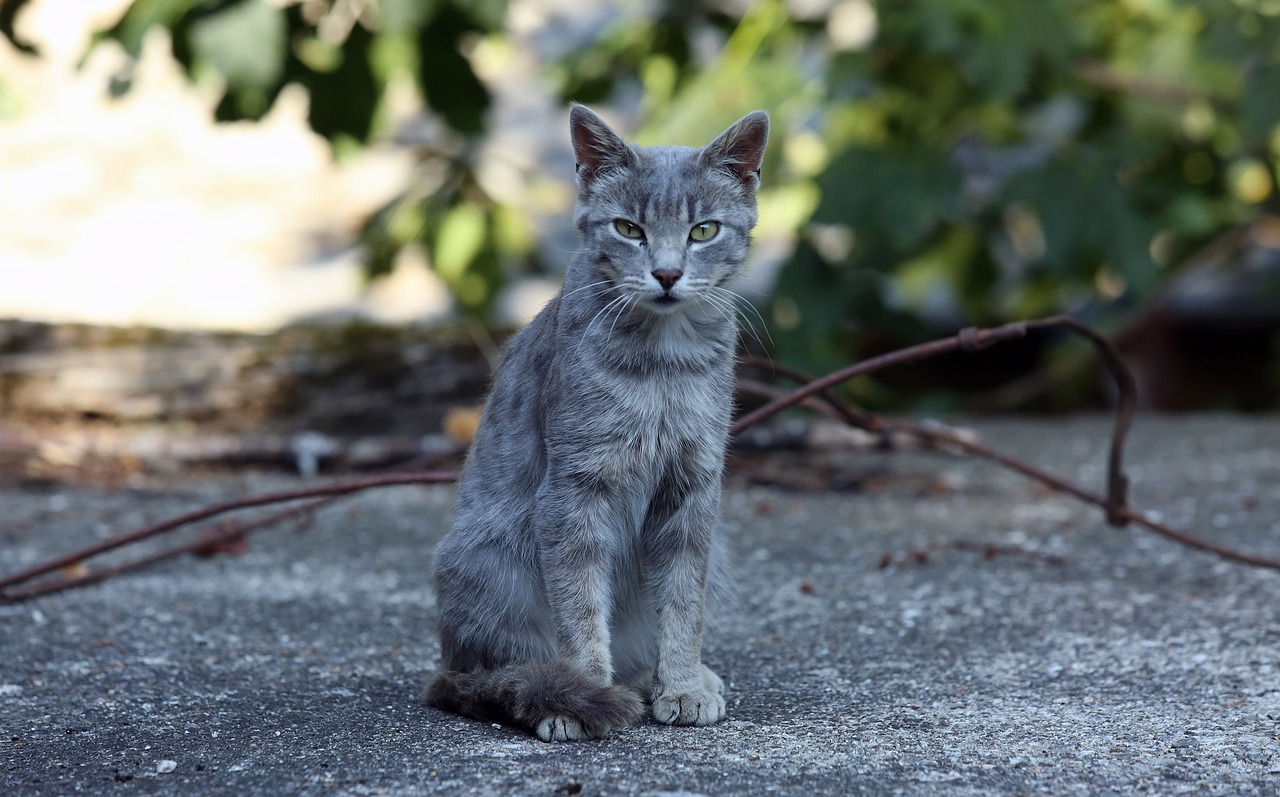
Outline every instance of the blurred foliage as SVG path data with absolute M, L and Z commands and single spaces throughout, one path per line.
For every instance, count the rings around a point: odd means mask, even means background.
M 1280 58 L 1280 4 L 1226 0 L 1203 2 L 1101 2 L 993 0 L 896 1 L 879 4 L 880 31 L 868 48 L 837 54 L 829 63 L 827 95 L 844 100 L 823 119 L 822 136 L 831 148 L 831 162 L 817 179 L 823 197 L 811 220 L 814 224 L 783 273 L 775 303 L 804 310 L 784 313 L 791 358 L 820 363 L 849 353 L 847 341 L 872 336 L 919 338 L 924 325 L 984 324 L 1066 310 L 1100 312 L 1105 302 L 1130 306 L 1149 297 L 1170 269 L 1220 230 L 1276 208 L 1275 184 L 1280 108 L 1271 74 Z M 821 244 L 834 226 L 851 244 L 835 251 Z
M 396 135 L 394 103 L 407 92 L 423 98 L 440 123 L 414 142 L 424 162 L 424 176 L 408 194 L 377 213 L 362 233 L 373 275 L 388 271 L 397 252 L 408 243 L 425 243 L 437 269 L 465 309 L 483 312 L 507 272 L 499 267 L 500 258 L 510 251 L 509 213 L 484 194 L 475 178 L 474 141 L 482 135 L 491 97 L 462 51 L 479 37 L 501 33 L 508 0 L 307 0 L 287 2 L 268 0 L 135 0 L 119 23 L 100 37 L 117 41 L 136 58 L 148 31 L 157 26 L 169 30 L 175 55 L 196 81 L 215 81 L 225 89 L 216 114 L 220 120 L 258 119 L 268 111 L 285 85 L 300 84 L 310 95 L 309 122 L 314 130 L 330 140 L 339 156 Z M 113 89 L 127 92 L 130 83 L 126 75 Z M 527 245 L 519 255 L 529 258 Z
M 656 1 L 640 14 L 630 5 L 581 46 L 563 46 L 542 66 L 543 78 L 563 100 L 640 106 L 641 143 L 704 141 L 741 113 L 761 106 L 773 112 L 774 130 L 761 197 L 762 235 L 793 234 L 797 243 L 767 307 L 779 359 L 815 370 L 964 324 L 985 324 L 1067 310 L 1104 322 L 1145 303 L 1187 257 L 1226 229 L 1280 210 L 1280 0 L 842 0 L 796 3 L 817 11 L 797 20 L 781 0 L 747 3 Z M 506 0 L 307 0 L 303 2 L 138 0 L 110 35 L 136 53 L 145 30 L 158 24 L 171 30 L 175 51 L 196 79 L 216 74 L 226 85 L 220 118 L 253 118 L 265 112 L 284 84 L 298 81 L 312 92 L 311 123 L 341 151 L 391 134 L 384 109 L 397 81 L 409 80 L 442 125 L 419 142 L 431 178 L 373 219 L 365 234 L 375 270 L 385 269 L 399 247 L 420 241 L 465 308 L 483 313 L 504 278 L 537 267 L 531 237 L 513 213 L 487 195 L 475 177 L 476 145 L 483 134 L 491 98 L 468 57 L 479 40 L 505 40 Z M 874 403 L 876 387 L 857 388 Z

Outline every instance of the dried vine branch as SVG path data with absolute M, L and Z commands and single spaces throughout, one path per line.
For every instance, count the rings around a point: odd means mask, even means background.
M 311 498 L 340 497 L 364 490 L 382 487 L 413 484 L 434 484 L 456 481 L 457 475 L 452 472 L 397 473 L 333 483 L 327 485 L 261 494 L 210 505 L 149 526 L 142 529 L 117 536 L 42 563 L 0 579 L 0 601 L 14 600 L 16 595 L 9 588 L 61 569 L 80 564 L 93 557 L 207 519 L 238 510 Z M 197 548 L 211 543 L 207 538 L 197 542 Z M 77 579 L 71 579 L 77 583 L 66 583 L 67 587 L 81 585 Z M 247 527 L 240 527 L 238 536 L 243 536 Z M 170 553 L 156 559 L 171 558 L 174 554 Z
M 779 395 L 753 413 L 743 417 L 734 428 L 735 433 L 815 394 L 830 402 L 844 405 L 840 411 L 844 416 L 861 418 L 853 423 L 871 432 L 901 432 L 938 447 L 952 448 L 991 461 L 1104 510 L 1111 526 L 1122 526 L 1133 523 L 1173 541 L 1235 563 L 1280 570 L 1280 560 L 1247 553 L 1196 536 L 1153 519 L 1127 505 L 1128 480 L 1122 469 L 1123 447 L 1136 407 L 1136 385 L 1115 344 L 1094 330 L 1069 316 L 1056 316 L 1030 322 L 1011 324 L 988 330 L 964 330 L 955 337 L 896 351 L 862 362 L 820 378 L 788 368 L 785 375 L 803 383 L 799 389 Z M 924 424 L 903 420 L 885 420 L 838 400 L 826 390 L 839 383 L 879 368 L 921 359 L 918 349 L 928 349 L 926 356 L 962 349 L 974 350 L 1021 335 L 1027 331 L 1058 326 L 1070 329 L 1089 340 L 1100 351 L 1117 385 L 1118 405 L 1108 460 L 1107 496 L 1100 496 L 1020 458 L 996 450 L 938 424 Z M 772 367 L 768 362 L 756 361 L 755 366 Z
M 876 370 L 958 350 L 977 351 L 1000 342 L 1025 336 L 1029 330 L 1059 327 L 1068 329 L 1088 339 L 1102 355 L 1117 384 L 1120 399 L 1113 431 L 1108 467 L 1108 493 L 1105 506 L 1109 523 L 1122 527 L 1130 519 L 1123 512 L 1127 498 L 1128 481 L 1122 470 L 1124 441 L 1130 427 L 1136 406 L 1136 385 L 1132 375 L 1115 346 L 1095 330 L 1068 316 L 1054 316 L 1030 322 L 1017 322 L 990 329 L 966 328 L 953 337 L 902 349 L 865 360 L 808 382 L 798 389 L 771 401 L 740 418 L 730 431 L 734 435 L 812 396 L 853 378 Z M 1056 478 L 1055 489 L 1064 489 L 1086 500 L 1087 492 Z M 1014 460 L 1004 455 L 1005 465 Z
M 319 509 L 351 493 L 340 493 L 312 500 L 301 506 L 291 507 L 248 522 L 231 522 L 220 524 L 208 530 L 190 543 L 179 545 L 117 565 L 73 574 L 58 580 L 41 581 L 0 593 L 4 601 L 21 601 L 56 592 L 87 586 L 128 573 L 143 570 L 166 561 L 187 555 L 210 556 L 234 549 L 235 544 L 243 541 L 249 533 L 262 528 L 272 527 L 290 520 L 306 521 Z
M 789 393 L 759 383 L 745 382 L 750 391 L 772 397 L 765 404 L 741 417 L 730 430 L 734 435 L 788 408 L 820 401 L 826 413 L 874 433 L 904 432 L 936 446 L 942 444 L 998 463 L 1055 489 L 1102 508 L 1110 524 L 1120 526 L 1135 523 L 1167 538 L 1233 562 L 1280 570 L 1280 561 L 1236 551 L 1153 520 L 1127 505 L 1128 480 L 1123 471 L 1123 448 L 1136 406 L 1136 387 L 1131 373 L 1114 345 L 1098 332 L 1067 315 L 985 329 L 969 328 L 952 337 L 880 355 L 817 378 L 783 366 L 768 364 L 775 372 L 804 383 Z M 1099 496 L 1023 460 L 985 446 L 944 427 L 900 420 L 888 421 L 837 398 L 830 389 L 859 375 L 957 350 L 974 351 L 1005 341 L 1026 336 L 1030 330 L 1065 328 L 1085 338 L 1098 350 L 1116 383 L 1119 399 L 1110 447 L 1106 496 Z M 241 539 L 254 530 L 309 515 L 323 505 L 364 490 L 395 485 L 444 483 L 457 480 L 452 470 L 388 474 L 312 487 L 247 497 L 208 506 L 59 557 L 0 579 L 0 603 L 13 602 L 93 583 L 182 555 L 209 551 Z M 81 564 L 89 558 L 235 510 L 307 499 L 311 502 L 246 523 L 231 523 L 205 533 L 196 541 L 114 567 L 16 588 L 58 570 Z

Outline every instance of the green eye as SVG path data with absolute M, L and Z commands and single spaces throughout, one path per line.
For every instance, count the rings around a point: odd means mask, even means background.
M 620 234 L 627 238 L 634 239 L 640 239 L 644 238 L 644 232 L 638 225 L 622 219 L 616 219 L 613 223 L 614 228 Z
M 712 221 L 707 221 L 694 226 L 691 230 L 689 236 L 692 241 L 706 241 L 711 239 L 718 233 L 720 226 L 718 222 Z

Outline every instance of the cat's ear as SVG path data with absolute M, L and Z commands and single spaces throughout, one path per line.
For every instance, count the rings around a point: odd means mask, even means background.
M 712 168 L 723 169 L 737 179 L 749 193 L 753 193 L 759 188 L 760 171 L 769 132 L 769 117 L 765 111 L 754 111 L 741 118 L 703 149 L 700 156 L 704 164 Z
M 570 112 L 570 133 L 576 161 L 576 168 L 579 184 L 585 189 L 599 174 L 630 165 L 634 162 L 634 153 L 630 146 L 609 127 L 598 115 L 581 105 L 574 105 Z

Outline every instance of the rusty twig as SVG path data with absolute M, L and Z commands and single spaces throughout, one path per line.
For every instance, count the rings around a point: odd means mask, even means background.
M 1136 389 L 1133 378 L 1114 344 L 1091 328 L 1065 315 L 985 329 L 969 328 L 952 337 L 891 352 L 815 378 L 784 366 L 751 362 L 805 383 L 798 389 L 783 393 L 748 381 L 747 388 L 772 396 L 767 403 L 740 418 L 730 430 L 735 435 L 755 424 L 816 397 L 825 403 L 831 415 L 872 432 L 903 431 L 936 445 L 940 443 L 998 463 L 1046 485 L 1104 509 L 1108 522 L 1119 527 L 1133 522 L 1177 542 L 1243 564 L 1280 570 L 1280 561 L 1239 552 L 1152 520 L 1127 505 L 1128 480 L 1123 472 L 1123 447 L 1136 405 Z M 888 421 L 837 398 L 829 389 L 857 376 L 959 349 L 973 351 L 1027 334 L 1030 330 L 1062 327 L 1088 339 L 1101 354 L 1118 387 L 1118 404 L 1108 463 L 1107 495 L 1100 496 L 1047 472 L 1030 463 L 968 439 L 944 427 L 903 421 Z M 264 527 L 315 511 L 319 506 L 367 489 L 403 484 L 432 484 L 456 481 L 457 473 L 450 471 L 394 473 L 319 486 L 246 497 L 205 507 L 73 552 L 0 579 L 0 602 L 12 602 L 100 581 L 184 554 L 214 549 Z M 111 568 L 16 590 L 11 588 L 98 555 L 206 519 L 236 510 L 310 498 L 319 500 L 243 524 L 232 524 L 208 533 L 192 543 Z M 983 546 L 980 550 L 1002 552 L 1000 546 Z
M 1115 507 L 1109 498 L 1096 494 L 1052 474 L 1030 463 L 966 438 L 944 427 L 895 420 L 889 423 L 896 429 L 946 446 L 958 448 L 969 454 L 996 462 L 1058 491 L 1069 494 L 1084 502 L 1100 507 L 1105 511 L 1110 523 L 1112 517 L 1117 517 L 1123 525 L 1134 523 L 1162 536 L 1186 546 L 1214 554 L 1225 560 L 1247 565 L 1280 570 L 1280 560 L 1254 555 L 1212 542 L 1151 519 L 1144 513 L 1127 506 Z
M 826 413 L 873 434 L 883 431 L 883 423 L 881 419 L 864 409 L 839 399 L 830 389 L 817 391 L 816 397 L 822 399 L 833 413 Z M 746 356 L 739 359 L 741 364 L 782 375 L 800 384 L 812 382 L 817 378 L 798 369 L 782 364 L 778 364 L 767 358 Z M 784 394 L 777 393 L 768 397 L 772 399 Z M 738 383 L 742 385 L 743 381 L 740 377 Z
M 836 384 L 862 374 L 960 348 L 974 350 L 1036 330 L 1057 327 L 1069 329 L 1090 341 L 1102 356 L 1117 386 L 1118 403 L 1108 460 L 1107 495 L 1102 497 L 1024 460 L 996 450 L 937 424 L 924 424 L 903 420 L 884 420 L 846 404 L 844 415 L 859 418 L 851 423 L 864 428 L 907 433 L 936 446 L 954 448 L 991 461 L 1104 510 L 1109 524 L 1120 527 L 1132 522 L 1173 541 L 1239 564 L 1280 570 L 1280 560 L 1254 555 L 1201 538 L 1153 519 L 1127 505 L 1128 480 L 1123 471 L 1123 446 L 1136 409 L 1136 382 L 1114 343 L 1088 326 L 1068 316 L 1055 316 L 1028 322 L 1011 324 L 990 330 L 965 330 L 953 337 L 889 353 L 851 366 L 819 379 L 790 368 L 785 375 L 804 383 L 800 388 L 780 396 L 737 422 L 734 432 L 744 429 Z M 842 403 L 827 394 L 828 401 Z
M 400 485 L 441 483 L 455 481 L 457 476 L 454 472 L 395 473 L 304 488 L 268 493 L 236 499 L 204 507 L 129 533 L 122 534 L 53 559 L 0 579 L 0 602 L 24 599 L 22 593 L 10 591 L 11 587 L 77 564 L 107 552 L 207 519 L 241 509 L 313 498 L 337 498 L 368 489 Z M 158 554 L 141 561 L 142 567 L 189 551 L 183 549 L 175 552 Z M 90 574 L 55 583 L 58 588 L 77 586 Z M 215 538 L 203 537 L 191 546 L 192 551 L 216 542 Z M 227 537 L 243 536 L 250 526 L 228 528 Z M 279 514 L 277 521 L 300 512 L 295 510 Z M 302 512 L 314 510 L 315 506 L 302 507 Z M 139 569 L 125 564 L 125 570 Z
M 814 396 L 798 402 L 797 406 L 840 422 L 853 423 L 850 417 L 840 409 L 849 406 L 842 402 L 818 401 Z M 772 400 L 788 393 L 784 389 L 770 384 L 740 377 L 736 380 L 736 390 L 739 395 L 752 395 Z
M 1136 386 L 1131 373 L 1113 344 L 1093 329 L 1068 316 L 1054 316 L 1029 322 L 1017 322 L 990 329 L 967 328 L 952 337 L 901 349 L 860 362 L 808 382 L 796 390 L 774 399 L 739 419 L 730 432 L 735 434 L 808 398 L 855 377 L 878 370 L 957 350 L 976 351 L 1006 340 L 1023 337 L 1031 330 L 1059 327 L 1068 329 L 1088 339 L 1102 355 L 1117 384 L 1119 399 L 1109 458 L 1108 491 L 1105 505 L 1108 521 L 1114 525 L 1123 525 L 1131 519 L 1125 511 L 1128 481 L 1122 470 L 1124 441 L 1131 424 L 1136 405 Z M 1084 498 L 1088 492 L 1059 479 L 1053 479 L 1055 487 Z M 1000 460 L 1007 464 L 1020 461 L 1002 454 Z M 1016 468 L 1030 476 L 1033 469 Z
M 888 367 L 926 358 L 961 348 L 981 348 L 996 342 L 1026 336 L 1027 322 L 1016 322 L 999 327 L 981 330 L 971 329 L 953 337 L 908 347 L 862 361 L 813 380 L 788 394 L 779 397 L 744 415 L 731 427 L 730 434 L 735 436 L 747 428 L 773 416 L 809 397 L 823 392 L 852 378 Z

